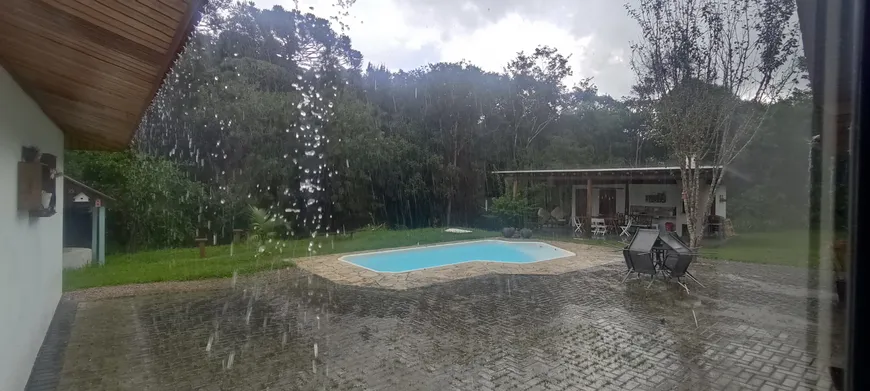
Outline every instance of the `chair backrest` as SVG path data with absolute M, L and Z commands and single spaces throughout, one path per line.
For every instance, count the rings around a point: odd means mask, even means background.
M 696 256 L 692 254 L 679 254 L 671 252 L 664 261 L 665 267 L 669 270 L 671 277 L 681 277 L 685 275 L 690 264 L 695 260 Z
M 657 271 L 654 261 L 652 253 L 646 252 L 637 252 L 629 250 L 626 250 L 630 258 L 632 267 L 634 271 L 640 274 L 644 274 L 655 275 Z
M 591 224 L 593 227 L 600 226 L 605 226 L 605 219 L 603 218 L 591 218 Z
M 648 229 L 642 228 L 637 230 L 628 246 L 629 249 L 635 252 L 650 252 L 659 237 L 658 231 L 654 229 Z
M 693 252 L 685 242 L 674 232 L 670 232 L 661 235 L 660 238 L 662 242 L 673 250 L 680 254 L 693 254 Z

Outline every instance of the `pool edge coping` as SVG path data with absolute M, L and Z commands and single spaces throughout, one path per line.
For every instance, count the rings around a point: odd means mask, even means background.
M 336 258 L 340 261 L 375 273 L 384 274 L 398 274 L 423 271 L 464 264 L 478 263 L 514 264 L 519 265 L 532 264 L 570 257 L 578 255 L 576 253 L 555 245 L 543 241 L 533 240 L 514 240 L 492 239 L 475 239 L 471 240 L 464 240 L 452 242 L 403 247 L 383 250 L 371 250 L 344 254 Z M 345 257 L 369 254 L 396 252 L 439 247 L 459 245 L 480 242 L 497 242 L 509 244 L 512 243 L 542 243 L 568 254 L 562 256 L 528 262 L 507 262 L 488 260 L 472 260 L 435 266 L 416 269 L 399 271 L 379 271 L 357 264 L 345 259 Z

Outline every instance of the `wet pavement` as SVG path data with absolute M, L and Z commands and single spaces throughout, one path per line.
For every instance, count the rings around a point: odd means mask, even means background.
M 68 339 L 54 339 L 66 345 L 59 374 L 58 390 L 309 390 L 332 389 L 410 390 L 578 390 L 831 389 L 825 369 L 830 359 L 813 353 L 825 341 L 812 314 L 836 300 L 828 290 L 808 291 L 806 269 L 707 260 L 692 266 L 706 288 L 690 285 L 690 295 L 676 285 L 658 281 L 646 290 L 646 282 L 634 280 L 620 284 L 625 266 L 616 262 L 558 275 L 486 275 L 402 291 L 340 285 L 299 269 L 281 271 L 281 277 L 240 282 L 233 288 L 203 292 L 171 293 L 77 303 L 77 311 L 68 311 L 73 326 Z

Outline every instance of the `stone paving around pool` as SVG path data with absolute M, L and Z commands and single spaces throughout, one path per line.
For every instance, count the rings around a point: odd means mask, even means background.
M 469 262 L 401 273 L 381 273 L 366 269 L 341 260 L 340 257 L 351 254 L 340 254 L 311 257 L 297 260 L 297 266 L 320 276 L 341 284 L 402 290 L 467 278 L 490 274 L 556 275 L 613 262 L 620 262 L 622 255 L 614 249 L 608 247 L 560 241 L 538 241 L 575 253 L 574 256 L 530 263 Z M 407 248 L 419 248 L 416 246 Z
M 298 268 L 282 270 L 211 291 L 156 294 L 124 298 L 73 302 L 76 311 L 64 311 L 52 326 L 62 337 L 48 339 L 47 355 L 63 352 L 55 361 L 58 390 L 386 390 L 723 390 L 751 389 L 780 390 L 831 389 L 826 369 L 831 355 L 814 353 L 828 335 L 819 329 L 815 311 L 829 309 L 835 298 L 828 290 L 807 291 L 807 270 L 787 267 L 703 260 L 692 267 L 706 288 L 690 285 L 690 295 L 674 284 L 657 281 L 648 290 L 644 281 L 620 283 L 625 266 L 617 261 L 551 275 L 488 274 L 402 290 L 341 285 Z M 836 317 L 832 327 L 841 331 L 841 320 Z M 35 368 L 35 372 L 50 377 L 46 369 Z

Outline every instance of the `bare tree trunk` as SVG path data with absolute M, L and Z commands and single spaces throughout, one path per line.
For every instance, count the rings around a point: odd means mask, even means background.
M 683 199 L 686 215 L 687 228 L 689 232 L 690 247 L 697 248 L 703 235 L 703 219 L 699 218 L 699 214 L 704 214 L 699 209 L 699 193 L 700 171 L 695 164 L 694 157 L 686 156 L 682 156 L 680 165 L 682 184 Z
M 683 202 L 685 207 L 691 247 L 695 248 L 699 247 L 705 231 L 707 220 L 712 203 L 715 202 L 715 193 L 722 180 L 721 169 L 713 168 L 709 186 L 702 191 L 702 186 L 707 185 L 706 181 L 701 176 L 701 168 L 694 166 L 690 163 L 687 167 L 681 167 L 681 175 L 683 179 L 682 188 L 684 198 Z M 701 203 L 701 195 L 705 196 Z
M 635 156 L 634 163 L 635 166 L 639 166 L 639 158 L 641 146 L 641 139 L 638 137 L 636 144 Z
M 448 228 L 451 224 L 452 204 L 455 192 L 455 182 L 453 176 L 457 170 L 458 153 L 459 149 L 458 140 L 458 121 L 454 121 L 453 138 L 453 153 L 451 167 L 452 167 L 450 179 L 450 184 L 448 192 L 448 200 L 446 221 L 446 225 Z
M 450 227 L 451 223 L 452 205 L 452 198 L 449 198 L 448 201 L 446 215 L 446 227 Z

